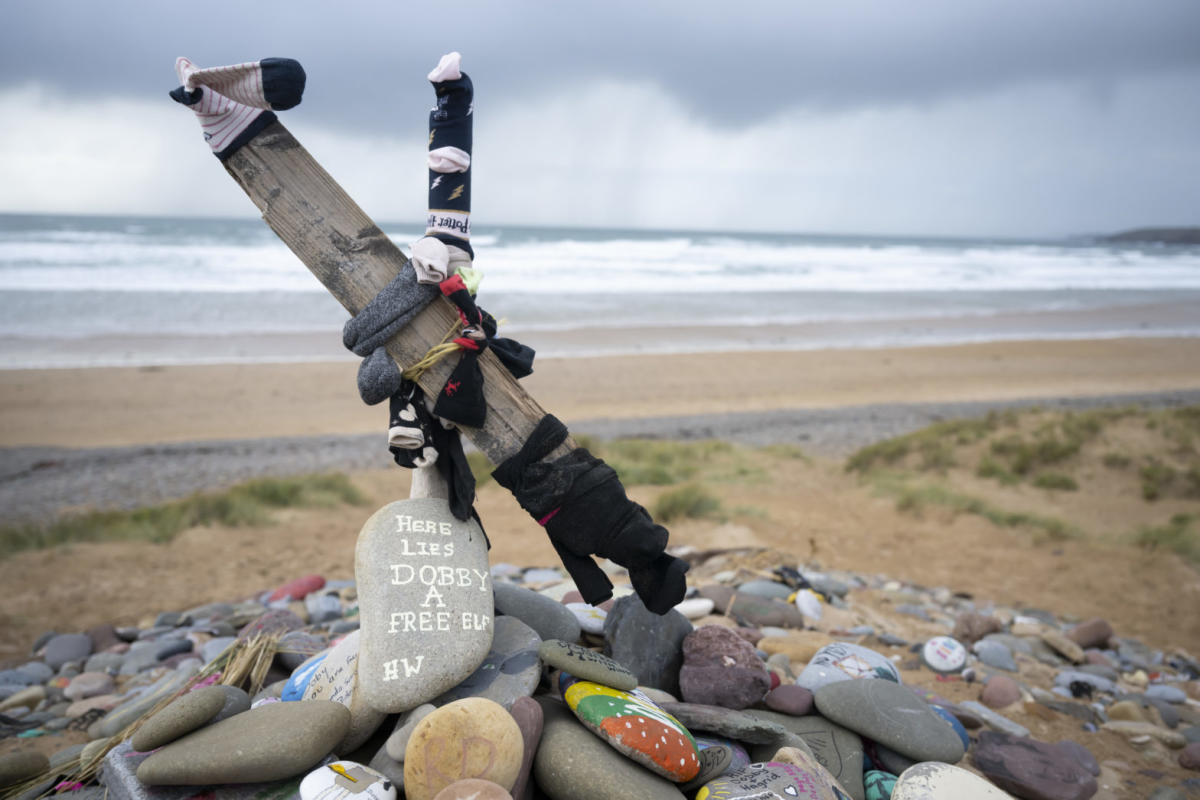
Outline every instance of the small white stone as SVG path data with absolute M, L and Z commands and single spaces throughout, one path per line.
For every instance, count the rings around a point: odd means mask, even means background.
M 397 793 L 395 786 L 387 777 L 368 767 L 351 761 L 337 761 L 314 769 L 300 782 L 299 791 L 301 800 L 346 800 L 395 800 Z

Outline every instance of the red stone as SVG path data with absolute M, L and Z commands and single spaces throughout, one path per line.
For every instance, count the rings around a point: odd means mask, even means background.
M 324 587 L 326 581 L 322 576 L 314 574 L 295 579 L 275 589 L 268 598 L 268 602 L 274 602 L 287 599 L 301 600 L 308 594 Z

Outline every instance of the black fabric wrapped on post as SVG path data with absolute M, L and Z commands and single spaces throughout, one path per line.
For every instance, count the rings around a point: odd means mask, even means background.
M 541 420 L 519 452 L 505 461 L 492 474 L 498 483 L 510 490 L 523 508 L 546 529 L 552 543 L 586 602 L 595 606 L 612 597 L 612 584 L 590 555 L 608 558 L 628 569 L 633 587 L 647 608 L 658 615 L 665 614 L 685 597 L 687 564 L 665 553 L 668 530 L 654 523 L 646 509 L 629 499 L 614 470 L 581 447 L 554 461 L 541 460 L 566 439 L 568 429 L 556 418 L 549 414 Z

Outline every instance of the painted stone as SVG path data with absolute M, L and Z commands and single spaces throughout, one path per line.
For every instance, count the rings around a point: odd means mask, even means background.
M 740 743 L 731 739 L 721 739 L 695 735 L 694 739 L 703 757 L 703 750 L 713 747 L 723 747 L 729 750 L 731 754 L 731 761 L 725 772 L 742 769 L 752 763 L 749 755 Z
M 573 613 L 579 623 L 581 631 L 595 635 L 602 635 L 607 615 L 607 610 L 582 602 L 565 603 L 565 607 Z
M 534 776 L 537 788 L 552 800 L 684 800 L 684 796 L 674 784 L 646 769 L 620 753 L 579 723 L 561 701 L 542 695 L 535 698 L 545 713 L 543 734 L 534 761 Z
M 320 702 L 271 703 L 203 728 L 168 745 L 147 758 L 137 769 L 137 778 L 146 785 L 205 785 L 231 783 L 256 783 L 293 777 L 310 769 L 326 756 L 345 735 L 349 725 L 349 712 L 338 703 Z
M 758 718 L 775 723 L 800 740 L 811 750 L 818 762 L 830 772 L 852 797 L 862 798 L 863 750 L 862 741 L 858 734 L 818 715 L 798 717 L 762 710 L 752 709 L 744 712 Z M 787 743 L 786 739 L 778 743 L 753 745 L 749 750 L 751 758 L 760 761 L 768 761 L 780 747 Z
M 807 800 L 850 800 L 850 796 L 827 779 L 828 773 L 817 765 L 824 775 L 790 764 L 769 762 L 752 764 L 741 770 L 729 773 L 701 788 L 695 800 L 793 800 L 800 798 Z
M 956 764 L 964 754 L 964 746 L 955 731 L 909 688 L 884 680 L 874 681 L 840 681 L 820 687 L 814 694 L 816 706 L 823 716 L 916 761 L 939 761 Z
M 307 595 L 324 587 L 325 579 L 318 575 L 307 575 L 288 582 L 275 589 L 266 599 L 268 603 L 290 600 L 302 600 Z
M 368 519 L 358 537 L 355 560 L 362 647 L 359 666 L 359 681 L 365 703 L 382 712 L 401 712 L 433 699 L 465 680 L 484 662 L 493 641 L 493 601 L 486 540 L 477 522 L 457 520 L 450 512 L 446 499 L 423 498 L 399 501 L 383 507 Z
M 542 671 L 537 649 L 542 641 L 534 630 L 514 617 L 501 616 L 495 619 L 492 646 L 482 664 L 468 677 L 433 701 L 434 705 L 442 705 L 467 697 L 482 697 L 498 703 L 508 710 L 517 698 L 531 696 L 539 683 Z
M 960 672 L 965 666 L 967 655 L 966 648 L 959 642 L 952 638 L 944 636 L 937 636 L 928 640 L 922 649 L 922 662 L 937 674 L 952 674 Z
M 769 763 L 776 764 L 787 764 L 800 768 L 813 777 L 817 788 L 830 790 L 835 798 L 849 798 L 848 792 L 817 760 L 809 748 L 781 747 Z
M 970 739 L 964 726 L 950 709 L 937 705 L 930 705 L 931 710 L 943 719 L 952 729 L 958 737 L 963 746 L 965 752 L 970 746 Z
M 661 776 L 676 782 L 689 781 L 699 772 L 700 764 L 696 744 L 687 729 L 638 690 L 626 692 L 588 681 L 577 680 L 567 673 L 561 673 L 560 686 L 567 705 L 582 723 L 616 749 Z
M 690 781 L 680 785 L 680 789 L 686 793 L 691 793 L 696 791 L 706 784 L 718 778 L 731 770 L 734 758 L 734 751 L 729 745 L 715 743 L 705 747 L 699 747 L 700 770 Z
M 336 761 L 317 768 L 303 778 L 299 786 L 300 800 L 394 800 L 397 796 L 396 788 L 388 778 L 372 769 L 352 761 Z
M 923 762 L 910 767 L 896 779 L 891 796 L 891 800 L 986 800 L 1013 800 L 1010 795 L 973 773 L 961 768 L 939 762 Z
M 359 646 L 359 630 L 348 635 L 330 651 L 320 664 L 307 685 L 303 696 L 303 700 L 329 700 L 342 705 L 350 712 L 351 721 L 345 736 L 334 749 L 339 753 L 350 753 L 367 740 L 381 724 L 386 715 L 366 702 L 358 680 Z
M 507 790 L 512 788 L 519 773 L 523 755 L 523 738 L 515 720 L 502 706 L 490 700 L 473 697 L 453 702 L 432 712 L 417 725 L 407 745 L 404 764 L 404 785 L 406 800 L 432 800 L 441 790 L 458 780 L 469 778 L 480 778 L 494 782 Z
M 309 684 L 329 652 L 329 650 L 313 655 L 296 668 L 286 682 L 281 694 L 281 699 L 285 701 L 293 701 L 302 699 Z
M 902 682 L 896 668 L 888 658 L 868 648 L 848 643 L 834 643 L 825 646 L 816 652 L 796 680 L 796 684 L 815 692 L 819 687 L 836 682 L 857 679 L 881 679 L 898 684 Z
M 892 797 L 895 784 L 897 780 L 897 776 L 881 770 L 869 770 L 864 775 L 864 782 L 865 800 L 888 800 Z
M 607 656 L 576 644 L 554 640 L 549 640 L 541 644 L 538 651 L 540 658 L 552 667 L 563 670 L 582 680 L 594 682 L 617 690 L 630 691 L 638 687 L 637 677 L 623 666 Z

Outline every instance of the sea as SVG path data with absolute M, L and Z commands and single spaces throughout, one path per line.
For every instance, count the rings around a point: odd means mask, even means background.
M 484 226 L 472 231 L 476 267 L 484 273 L 478 302 L 502 321 L 502 333 L 534 346 L 543 358 L 775 349 L 795 350 L 946 345 L 969 342 L 1200 336 L 1200 247 L 1115 244 L 1089 237 L 1020 240 Z M 341 328 L 348 314 L 261 220 L 1 214 L 0 219 L 0 369 L 337 360 L 354 358 L 341 348 Z M 416 223 L 380 225 L 403 250 L 423 233 Z

